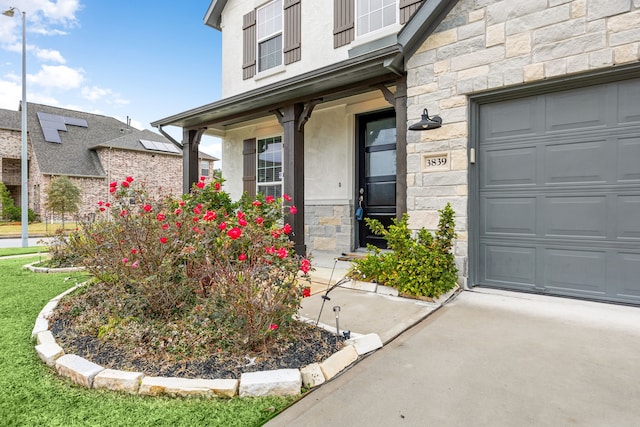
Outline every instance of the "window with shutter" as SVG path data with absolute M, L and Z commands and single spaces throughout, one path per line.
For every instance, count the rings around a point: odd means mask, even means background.
M 395 24 L 398 22 L 398 5 L 397 0 L 356 0 L 356 36 L 359 37 L 382 29 Z
M 256 74 L 256 15 L 255 10 L 243 16 L 243 79 L 248 79 L 252 77 Z
M 283 177 L 282 161 L 283 151 L 282 136 L 266 138 L 257 140 L 257 191 L 267 196 L 272 196 L 277 198 L 282 195 Z
M 273 0 L 273 1 L 261 7 L 256 10 L 257 46 L 258 53 L 257 57 L 258 65 L 258 73 L 283 64 L 283 13 L 282 0 Z
M 410 19 L 413 14 L 420 6 L 423 2 L 423 0 L 400 0 L 399 9 L 399 14 L 400 24 L 404 25 Z
M 284 21 L 284 34 L 285 38 L 284 51 L 284 63 L 289 64 L 301 60 L 301 0 L 285 0 L 284 5 L 284 12 L 285 16 Z
M 334 0 L 334 26 L 333 30 L 334 38 L 334 49 L 351 43 L 354 39 L 355 34 L 354 31 L 354 0 Z

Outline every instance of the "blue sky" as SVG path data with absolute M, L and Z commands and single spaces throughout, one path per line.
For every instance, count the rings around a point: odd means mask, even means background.
M 221 33 L 202 23 L 210 0 L 171 1 L 167 0 L 146 1 L 116 0 L 0 0 L 0 12 L 14 6 L 25 12 L 27 19 L 27 101 L 111 116 L 125 121 L 128 115 L 134 127 L 151 129 L 149 122 L 218 100 L 220 96 Z M 22 33 L 21 18 L 18 13 L 12 18 L 0 15 L 0 108 L 17 110 L 21 96 L 21 65 Z M 220 158 L 220 144 L 217 139 L 204 137 L 201 146 L 201 150 Z M 180 128 L 168 129 L 178 141 L 182 138 Z

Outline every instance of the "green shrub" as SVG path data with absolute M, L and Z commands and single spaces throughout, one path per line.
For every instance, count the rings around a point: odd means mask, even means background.
M 403 215 L 401 220 L 393 219 L 393 223 L 386 229 L 378 220 L 368 218 L 364 220 L 375 234 L 385 238 L 389 251 L 383 251 L 371 245 L 368 246 L 368 254 L 364 258 L 355 260 L 349 274 L 353 278 L 375 282 L 396 288 L 401 293 L 410 295 L 436 298 L 450 290 L 456 285 L 457 273 L 452 252 L 453 241 L 456 237 L 455 230 L 454 212 L 449 203 L 440 212 L 438 228 L 433 235 L 422 227 L 414 237 L 408 226 L 408 214 Z
M 203 180 L 194 185 L 192 192 L 179 199 L 169 194 L 153 199 L 142 188 L 134 188 L 133 178 L 128 177 L 123 182 L 111 182 L 112 202 L 98 201 L 97 220 L 83 225 L 66 240 L 66 251 L 80 256 L 82 264 L 101 282 L 108 285 L 119 297 L 117 303 L 111 302 L 109 319 L 102 319 L 101 336 L 115 335 L 122 324 L 112 319 L 150 319 L 168 322 L 181 321 L 188 318 L 215 330 L 217 335 L 224 335 L 225 344 L 237 350 L 261 349 L 277 334 L 285 333 L 299 307 L 304 288 L 298 277 L 299 270 L 306 274 L 310 267 L 309 261 L 295 254 L 289 237 L 291 226 L 283 222 L 283 209 L 295 214 L 295 206 L 284 206 L 292 201 L 288 196 L 278 199 L 260 195 L 254 199 L 244 198 L 238 203 L 232 202 L 228 194 L 221 190 L 221 179 L 205 185 Z
M 51 235 L 46 245 L 50 258 L 42 263 L 42 265 L 51 268 L 74 267 L 79 265 L 81 261 L 81 258 L 78 253 L 68 250 L 67 243 L 67 239 L 63 228 L 58 228 L 53 235 Z

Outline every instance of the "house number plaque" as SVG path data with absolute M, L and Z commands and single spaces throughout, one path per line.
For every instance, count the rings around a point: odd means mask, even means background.
M 422 159 L 422 172 L 428 172 L 445 171 L 450 170 L 450 153 L 446 152 L 447 153 L 433 153 L 423 154 Z

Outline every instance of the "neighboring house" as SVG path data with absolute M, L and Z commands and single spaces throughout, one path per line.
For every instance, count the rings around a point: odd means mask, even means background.
M 365 215 L 387 221 L 407 211 L 413 227 L 436 228 L 439 210 L 449 201 L 456 212 L 458 237 L 455 252 L 461 283 L 640 304 L 640 21 L 640 0 L 458 0 L 333 0 L 212 0 L 204 23 L 222 32 L 223 90 L 222 100 L 151 123 L 155 127 L 182 126 L 185 144 L 195 150 L 203 133 L 222 137 L 225 186 L 236 198 L 243 192 L 290 193 L 305 215 L 293 217 L 297 250 L 347 252 L 377 241 L 354 215 L 361 195 Z M 424 131 L 407 131 L 425 111 L 442 116 L 442 127 Z
M 114 118 L 93 114 L 37 104 L 28 103 L 28 197 L 29 207 L 43 220 L 56 220 L 60 219 L 46 210 L 46 191 L 52 178 L 63 175 L 69 176 L 74 184 L 80 188 L 82 199 L 79 214 L 82 219 L 95 212 L 97 200 L 110 200 L 109 185 L 110 180 L 121 180 L 128 175 L 132 176 L 152 193 L 157 193 L 158 188 L 180 194 L 183 186 L 183 169 L 182 148 L 163 136 L 148 130 L 138 130 Z M 8 188 L 17 207 L 21 202 L 21 111 L 0 110 L 0 158 L 1 164 L 0 179 Z M 198 158 L 208 179 L 213 178 L 213 165 L 216 158 L 200 152 Z

